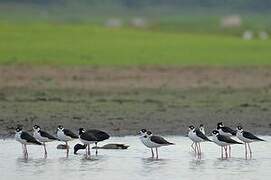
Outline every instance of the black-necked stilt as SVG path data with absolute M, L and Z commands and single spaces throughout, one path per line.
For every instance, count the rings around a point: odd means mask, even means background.
M 219 134 L 226 136 L 230 136 L 228 137 L 234 136 L 236 135 L 236 131 L 232 129 L 229 127 L 223 126 L 225 125 L 221 122 L 220 121 L 217 125 L 217 129 L 219 132 Z M 229 146 L 229 158 L 231 155 L 231 147 L 229 144 L 228 148 Z
M 247 159 L 247 145 L 250 153 L 250 158 L 252 158 L 252 152 L 250 146 L 250 144 L 249 143 L 257 141 L 264 141 L 264 140 L 260 138 L 249 132 L 242 130 L 244 129 L 240 126 L 237 126 L 237 135 L 236 133 L 237 138 L 243 142 L 244 142 L 245 148 L 245 156 Z
M 34 130 L 33 137 L 36 138 L 39 142 L 43 143 L 44 148 L 45 156 L 47 156 L 46 144 L 44 143 L 49 142 L 56 140 L 58 140 L 57 138 L 46 132 L 41 130 L 40 127 L 41 126 L 35 125 L 34 124 L 33 129 Z
M 69 153 L 69 150 L 68 141 L 70 141 L 74 139 L 78 139 L 78 136 L 71 131 L 71 130 L 63 128 L 62 124 L 61 126 L 60 124 L 57 129 L 57 136 L 59 140 L 64 142 L 66 143 L 67 151 L 67 157 Z
M 21 127 L 17 127 L 15 133 L 16 133 L 15 135 L 15 139 L 22 144 L 23 148 L 24 157 L 27 158 L 28 158 L 28 153 L 26 145 L 31 145 L 29 144 L 36 145 L 43 145 L 32 136 L 28 133 L 24 131 L 23 132 Z
M 88 156 L 90 156 L 90 144 L 96 143 L 95 144 L 96 148 L 98 142 L 103 141 L 107 139 L 109 139 L 110 136 L 105 132 L 100 130 L 95 129 L 87 130 L 83 129 L 85 128 L 80 128 L 79 131 L 79 138 L 81 142 L 85 145 L 87 145 L 86 147 L 88 148 L 86 154 Z M 78 150 L 75 146 L 74 148 L 75 154 Z M 96 156 L 98 153 L 98 149 L 97 147 L 96 149 Z M 83 147 L 84 146 L 79 147 L 78 145 L 78 148 L 82 149 Z
M 202 133 L 203 132 L 193 126 L 192 124 L 188 129 L 189 129 L 188 136 L 193 142 L 191 146 L 192 148 L 195 152 L 195 155 L 196 153 L 199 157 L 201 155 L 201 151 L 200 142 L 209 141 L 211 141 L 206 135 Z M 195 147 L 193 146 L 195 143 Z
M 156 157 L 158 160 L 158 148 L 163 146 L 174 145 L 174 143 L 169 142 L 162 137 L 160 136 L 153 135 L 151 131 L 148 131 L 144 133 L 142 130 L 139 133 L 141 134 L 140 138 L 143 144 L 147 147 L 151 149 L 152 155 L 152 159 L 154 156 L 153 148 L 157 149 L 156 150 Z
M 214 141 L 217 145 L 221 146 L 221 157 L 223 160 L 223 147 L 225 151 L 226 158 L 228 158 L 227 147 L 227 146 L 235 144 L 243 144 L 239 142 L 238 142 L 233 139 L 232 140 L 229 136 L 221 135 L 218 130 L 214 130 L 212 131 L 213 139 L 213 143 Z

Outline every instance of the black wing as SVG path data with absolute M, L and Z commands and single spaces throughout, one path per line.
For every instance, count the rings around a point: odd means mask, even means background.
M 94 136 L 94 134 L 88 131 L 85 132 L 80 135 L 81 140 L 82 139 L 88 141 L 95 141 L 95 142 L 99 140 L 95 137 L 97 136 Z
M 197 136 L 207 141 L 212 141 L 210 139 L 199 130 L 198 129 L 195 131 Z
M 44 131 L 40 131 L 42 130 L 39 131 L 41 136 L 44 137 L 45 137 L 52 140 L 59 140 L 57 138 L 48 133 Z
M 173 145 L 173 143 L 171 143 L 166 140 L 162 137 L 158 136 L 151 136 L 150 139 L 151 141 L 156 143 L 159 144 L 169 145 Z
M 110 138 L 109 134 L 108 134 L 105 132 L 100 130 L 94 129 L 89 130 L 85 131 L 92 134 L 97 138 L 97 141 L 102 141 Z
M 65 135 L 75 139 L 79 138 L 78 137 L 78 136 L 72 132 L 72 131 L 68 129 L 64 129 L 63 131 Z
M 246 138 L 253 140 L 264 141 L 264 140 L 259 138 L 251 133 L 246 131 L 243 131 L 243 136 Z
M 237 131 L 232 129 L 228 127 L 221 127 L 222 131 L 226 133 L 229 133 L 233 135 L 237 135 L 236 134 Z
M 221 135 L 217 135 L 217 139 L 220 141 L 232 144 L 243 144 L 239 142 L 238 142 L 233 139 L 229 138 L 231 137 Z
M 21 137 L 21 138 L 25 140 L 29 143 L 40 145 L 42 144 L 39 142 L 32 136 L 26 132 L 22 132 Z

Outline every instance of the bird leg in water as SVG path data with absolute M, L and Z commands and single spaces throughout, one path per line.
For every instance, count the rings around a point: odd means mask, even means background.
M 228 155 L 230 159 L 231 156 L 231 146 L 229 144 L 228 148 L 229 146 L 229 154 Z
M 47 151 L 45 142 L 43 143 L 44 149 L 45 154 L 44 154 L 46 158 L 47 154 Z
M 225 156 L 227 160 L 228 156 L 227 146 L 224 147 L 225 152 Z
M 153 148 L 151 148 L 152 158 L 154 158 L 154 155 Z
M 247 160 L 247 143 L 245 143 L 245 157 Z
M 156 148 L 156 157 L 158 160 L 158 148 Z
M 247 142 L 248 146 L 250 155 L 250 158 L 252 158 L 252 152 L 250 146 L 249 142 L 248 144 Z
M 95 151 L 97 157 L 98 154 L 97 141 L 96 143 L 95 141 L 96 153 Z
M 196 147 L 194 147 L 195 143 L 193 142 L 191 145 L 191 147 L 195 153 L 196 155 Z
M 68 142 L 66 142 L 66 157 L 68 157 L 69 153 L 69 149 Z

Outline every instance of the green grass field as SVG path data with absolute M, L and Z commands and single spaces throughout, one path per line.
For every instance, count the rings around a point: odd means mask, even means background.
M 81 24 L 34 23 L 25 24 L 21 23 L 6 23 L 2 22 L 0 25 L 0 64 L 5 65 L 13 64 L 48 65 L 90 65 L 113 66 L 146 65 L 224 65 L 228 66 L 251 65 L 271 65 L 271 41 L 258 39 L 246 41 L 238 37 L 224 35 L 220 34 L 180 33 L 155 32 L 125 28 L 117 29 L 110 29 L 93 25 Z

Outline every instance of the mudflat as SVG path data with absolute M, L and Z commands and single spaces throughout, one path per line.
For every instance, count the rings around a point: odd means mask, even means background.
M 187 127 L 191 124 L 197 125 L 204 123 L 208 133 L 215 127 L 217 122 L 223 121 L 225 125 L 235 128 L 238 125 L 243 125 L 245 129 L 263 135 L 271 135 L 271 67 L 170 67 L 92 67 L 76 67 L 4 66 L 0 66 L 0 135 L 5 136 L 11 135 L 17 125 L 23 125 L 25 130 L 30 130 L 34 124 L 38 124 L 47 131 L 55 132 L 57 125 L 61 124 L 76 131 L 80 127 L 102 129 L 113 135 L 136 135 L 137 131 L 143 128 L 151 129 L 155 134 L 182 135 L 187 134 Z

